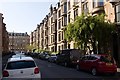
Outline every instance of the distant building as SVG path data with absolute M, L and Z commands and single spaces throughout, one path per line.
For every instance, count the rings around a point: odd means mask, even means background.
M 11 52 L 15 51 L 13 52 L 18 51 L 26 52 L 28 50 L 26 48 L 28 44 L 29 46 L 30 42 L 30 36 L 26 33 L 19 33 L 9 32 L 9 49 Z

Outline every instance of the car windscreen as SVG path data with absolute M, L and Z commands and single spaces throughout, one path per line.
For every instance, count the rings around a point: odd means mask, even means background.
M 9 62 L 7 65 L 6 69 L 18 69 L 29 68 L 36 67 L 35 63 L 33 62 L 35 61 L 17 61 L 13 62 Z

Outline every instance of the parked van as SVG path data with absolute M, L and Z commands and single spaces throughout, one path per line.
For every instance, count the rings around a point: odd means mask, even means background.
M 75 66 L 77 62 L 77 61 L 80 57 L 84 55 L 83 51 L 78 49 L 68 49 L 64 50 L 61 50 L 57 55 L 56 63 L 59 64 L 61 64 L 65 66 Z

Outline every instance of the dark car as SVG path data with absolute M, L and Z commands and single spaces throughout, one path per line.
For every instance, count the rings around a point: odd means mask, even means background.
M 61 50 L 57 55 L 56 63 L 59 64 L 61 64 L 65 66 L 75 66 L 77 62 L 78 59 L 84 54 L 82 50 L 76 49 L 67 49 L 65 50 Z
M 81 58 L 79 61 L 76 62 L 78 62 L 76 66 L 77 69 L 80 70 L 90 71 L 92 74 L 93 75 L 97 75 L 99 73 L 103 73 L 101 74 L 105 73 L 109 73 L 113 75 L 116 74 L 117 70 L 117 66 L 115 61 L 113 57 L 107 54 L 92 54 L 90 55 L 86 55 L 82 57 Z

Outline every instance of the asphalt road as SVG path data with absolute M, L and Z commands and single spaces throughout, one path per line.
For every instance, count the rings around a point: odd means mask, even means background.
M 60 65 L 54 64 L 56 63 L 51 63 L 47 61 L 34 58 L 34 59 L 40 70 L 42 78 L 42 80 L 49 79 L 53 79 L 51 80 L 55 79 L 54 80 L 58 79 L 63 80 L 76 80 L 74 79 L 81 80 L 85 80 L 85 79 L 89 80 L 93 79 L 91 80 L 97 79 L 99 79 L 102 80 L 100 79 L 105 80 L 120 80 L 120 75 L 118 75 L 118 74 L 114 76 L 110 75 L 106 75 L 94 76 L 89 73 L 90 72 L 80 71 L 75 70 L 77 69 L 62 66 Z M 10 56 L 11 58 L 11 55 L 7 55 L 9 56 L 3 57 L 2 62 L 3 64 L 6 63 L 7 60 Z
M 50 63 L 50 62 L 38 59 L 35 59 L 35 61 L 37 64 L 41 72 L 42 77 L 43 79 L 46 78 L 60 78 L 67 79 L 65 78 L 72 79 L 76 79 L 83 78 L 81 79 L 86 78 L 93 78 L 91 79 L 95 78 L 93 79 L 100 78 L 108 78 L 110 79 L 115 78 L 113 79 L 115 80 L 117 79 L 114 79 L 119 77 L 120 77 L 120 76 L 116 75 L 114 76 L 108 75 L 104 75 L 94 76 L 89 73 L 90 72 L 80 71 L 75 70 L 77 69 L 66 67 L 52 63 Z

